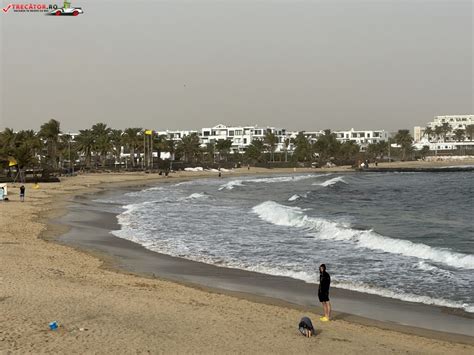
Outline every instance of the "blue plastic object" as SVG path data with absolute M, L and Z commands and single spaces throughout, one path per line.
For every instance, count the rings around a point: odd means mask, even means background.
M 50 330 L 56 330 L 58 328 L 58 324 L 55 320 L 54 322 L 49 323 Z

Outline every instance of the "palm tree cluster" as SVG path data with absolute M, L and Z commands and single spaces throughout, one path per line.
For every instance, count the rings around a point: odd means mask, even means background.
M 118 162 L 120 159 L 122 147 L 127 147 L 133 151 L 139 149 L 143 130 L 139 128 L 131 128 L 124 131 L 109 128 L 105 123 L 97 123 L 89 129 L 80 130 L 78 135 L 73 139 L 72 135 L 61 133 L 60 124 L 57 120 L 52 119 L 40 126 L 40 131 L 26 130 L 15 132 L 8 127 L 0 133 L 0 163 L 3 168 L 7 167 L 16 166 L 20 169 L 39 169 L 52 171 L 71 167 L 79 160 L 79 164 L 88 168 L 92 167 L 105 166 L 107 158 L 113 158 Z M 131 164 L 135 163 L 134 153 Z
M 474 132 L 474 125 L 467 125 L 464 130 L 460 128 L 453 130 L 449 123 L 445 122 L 444 124 L 438 125 L 433 128 L 429 126 L 424 129 L 423 135 L 427 137 L 429 142 L 433 137 L 436 141 L 440 141 L 441 137 L 445 143 L 449 134 L 452 133 L 452 137 L 455 141 L 460 142 L 464 141 L 466 138 L 471 141 L 473 140 Z
M 334 161 L 350 163 L 354 163 L 360 155 L 360 146 L 352 141 L 341 143 L 336 139 L 336 135 L 329 130 L 325 130 L 325 133 L 317 138 L 317 140 L 309 139 L 303 132 L 299 132 L 296 137 L 284 140 L 284 151 L 279 153 L 280 161 L 288 161 L 288 149 L 291 143 L 294 148 L 290 159 L 295 162 L 312 162 L 317 161 L 320 163 L 325 163 L 329 161 Z M 275 161 L 275 148 L 278 143 L 275 136 L 271 133 L 267 133 L 263 140 L 253 140 L 251 144 L 247 149 L 245 153 L 247 160 L 256 162 Z

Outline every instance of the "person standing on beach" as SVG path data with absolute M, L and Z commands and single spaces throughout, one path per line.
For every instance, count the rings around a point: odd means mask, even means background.
M 25 194 L 25 186 L 23 185 L 21 185 L 20 190 L 20 201 L 23 202 L 24 202 Z
M 318 291 L 318 297 L 320 302 L 322 303 L 324 312 L 324 316 L 320 318 L 321 321 L 326 322 L 330 320 L 331 310 L 331 306 L 329 298 L 329 291 L 331 279 L 329 274 L 327 273 L 325 264 L 321 264 L 319 268 L 320 274 L 320 279 Z

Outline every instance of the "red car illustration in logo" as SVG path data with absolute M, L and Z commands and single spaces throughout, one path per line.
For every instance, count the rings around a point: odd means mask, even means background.
M 69 7 L 67 8 L 61 8 L 55 9 L 49 12 L 48 15 L 57 16 L 77 16 L 84 13 L 81 7 Z

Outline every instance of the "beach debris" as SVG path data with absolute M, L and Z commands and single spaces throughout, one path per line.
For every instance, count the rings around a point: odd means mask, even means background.
M 57 321 L 52 321 L 54 322 L 49 323 L 49 326 L 50 330 L 56 330 L 59 326 Z
M 88 328 L 79 328 L 79 331 L 82 331 L 80 332 L 84 331 L 88 331 Z

